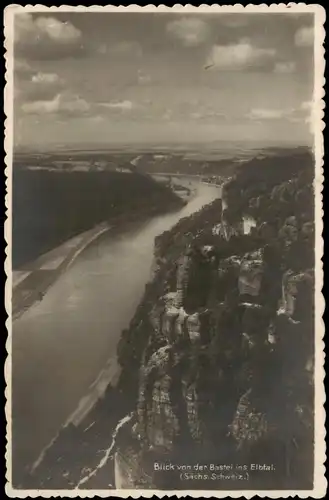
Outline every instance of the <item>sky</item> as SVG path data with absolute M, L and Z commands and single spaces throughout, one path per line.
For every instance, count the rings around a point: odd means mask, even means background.
M 14 141 L 16 145 L 65 144 L 119 143 L 156 144 L 187 142 L 240 141 L 255 141 L 263 143 L 279 143 L 306 144 L 311 142 L 310 114 L 312 109 L 314 49 L 313 14 L 241 13 L 227 14 L 118 12 L 60 13 L 15 13 L 14 26 Z

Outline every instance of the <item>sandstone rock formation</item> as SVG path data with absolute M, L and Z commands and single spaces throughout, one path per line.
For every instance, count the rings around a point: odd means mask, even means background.
M 305 481 L 311 481 L 312 418 L 313 334 L 313 281 L 312 270 L 314 227 L 312 190 L 310 186 L 311 174 L 304 171 L 313 168 L 311 164 L 294 167 L 294 172 L 280 170 L 269 180 L 265 178 L 256 186 L 248 187 L 246 168 L 224 187 L 225 207 L 222 211 L 214 204 L 188 222 L 190 231 L 182 231 L 184 223 L 174 229 L 176 246 L 181 241 L 179 253 L 171 260 L 161 248 L 161 237 L 158 242 L 158 252 L 167 264 L 167 286 L 161 300 L 148 313 L 152 327 L 148 341 L 148 354 L 142 367 L 138 393 L 137 422 L 143 450 L 139 461 L 151 451 L 159 458 L 184 456 L 184 450 L 200 450 L 200 446 L 207 447 L 209 457 L 214 453 L 221 461 L 264 461 L 277 463 L 277 472 L 272 474 L 272 482 L 279 481 L 285 486 L 294 483 L 298 469 L 305 475 Z M 255 218 L 256 226 L 247 234 L 240 228 L 244 212 Z M 172 240 L 168 232 L 162 239 L 166 249 Z M 261 475 L 254 474 L 253 482 L 262 481 Z M 302 213 L 296 210 L 303 202 Z M 153 474 L 151 483 L 159 481 Z M 272 483 L 263 478 L 264 485 Z

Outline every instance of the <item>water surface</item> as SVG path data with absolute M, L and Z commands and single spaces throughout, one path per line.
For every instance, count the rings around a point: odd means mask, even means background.
M 74 263 L 49 290 L 42 301 L 34 305 L 13 323 L 12 346 L 12 392 L 13 396 L 12 415 L 13 468 L 15 475 L 33 462 L 76 408 L 90 386 L 98 376 L 110 358 L 115 359 L 117 345 L 122 329 L 127 327 L 143 295 L 145 284 L 149 281 L 153 258 L 154 240 L 156 236 L 169 229 L 183 217 L 190 215 L 220 195 L 219 189 L 214 186 L 198 184 L 196 196 L 180 211 L 151 219 L 142 227 L 127 234 L 114 237 L 107 232 L 81 253 Z

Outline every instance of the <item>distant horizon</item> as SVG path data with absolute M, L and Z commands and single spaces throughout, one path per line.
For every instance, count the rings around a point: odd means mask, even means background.
M 312 148 L 314 142 L 310 141 L 304 141 L 294 142 L 288 139 L 279 141 L 275 140 L 260 141 L 256 140 L 212 140 L 199 142 L 195 141 L 188 142 L 184 141 L 143 142 L 123 141 L 113 142 L 95 141 L 88 143 L 84 142 L 83 144 L 76 142 L 61 143 L 51 142 L 47 144 L 26 144 L 14 145 L 14 152 L 17 152 L 26 150 L 39 152 L 38 151 L 77 151 L 101 150 L 108 151 L 120 149 L 130 148 L 138 150 L 141 149 L 166 149 L 170 148 L 182 150 L 186 148 L 190 150 L 199 149 L 205 149 L 209 151 L 216 151 L 220 148 L 227 149 L 239 149 L 240 146 L 244 149 L 257 149 L 278 148 Z

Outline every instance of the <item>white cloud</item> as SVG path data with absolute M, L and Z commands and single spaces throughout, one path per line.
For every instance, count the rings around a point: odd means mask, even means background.
M 47 34 L 51 39 L 61 43 L 71 42 L 81 38 L 81 32 L 69 22 L 62 22 L 52 17 L 40 17 L 36 19 L 35 24 L 40 31 Z
M 309 111 L 308 112 L 312 110 L 313 106 L 313 101 L 306 101 L 302 102 L 301 106 L 301 110 L 305 111 Z
M 67 97 L 61 95 L 60 104 L 60 106 L 61 110 L 74 113 L 76 112 L 79 113 L 85 113 L 89 111 L 90 109 L 90 104 L 85 100 L 75 95 Z
M 249 114 L 246 116 L 250 119 L 255 120 L 275 120 L 284 118 L 290 115 L 292 111 L 293 110 L 266 109 L 268 108 L 256 108 L 251 110 Z
M 26 13 L 24 14 L 19 14 L 15 16 L 14 23 L 14 36 L 15 42 L 25 41 L 25 40 L 34 35 L 34 22 L 31 14 Z
M 304 122 L 308 127 L 310 133 L 313 134 L 315 133 L 315 127 L 316 129 L 318 119 L 321 118 L 316 112 L 313 101 L 304 101 L 301 105 L 299 111 L 298 109 L 296 114 L 299 120 L 300 121 Z
M 38 72 L 37 74 L 33 75 L 31 79 L 33 83 L 42 84 L 50 84 L 59 83 L 61 80 L 57 74 L 55 73 L 46 73 Z
M 168 23 L 166 28 L 168 33 L 175 38 L 181 41 L 184 46 L 189 47 L 194 47 L 202 44 L 208 39 L 209 35 L 209 27 L 207 23 L 201 19 L 197 18 L 183 17 L 183 18 L 172 21 Z
M 312 101 L 304 101 L 303 103 L 302 101 L 300 108 L 296 110 L 295 114 L 296 116 L 296 121 L 303 122 L 308 126 L 310 132 L 313 133 L 314 131 L 314 127 L 316 122 L 316 118 L 314 106 L 314 102 Z
M 272 108 L 254 108 L 248 113 L 246 117 L 252 120 L 260 121 L 269 120 L 278 120 L 285 119 L 297 123 L 297 122 L 301 123 L 302 122 L 307 123 L 311 118 L 313 107 L 313 103 L 310 101 L 302 102 L 300 106 L 295 108 L 278 109 Z
M 22 110 L 27 114 L 44 114 L 55 113 L 59 110 L 60 100 L 60 95 L 58 94 L 54 99 L 50 100 L 43 100 L 25 103 L 22 106 Z
M 238 43 L 229 45 L 217 45 L 213 46 L 206 63 L 206 67 L 211 67 L 215 69 L 226 70 L 238 70 L 260 66 L 273 59 L 276 54 L 275 49 L 254 47 L 249 40 L 240 40 Z
M 83 99 L 76 95 L 66 94 L 57 94 L 53 99 L 49 100 L 42 100 L 24 103 L 22 106 L 22 110 L 27 114 L 34 114 L 45 115 L 49 114 L 60 113 L 70 115 L 87 113 L 90 109 L 90 105 Z
M 37 102 L 51 102 L 56 95 L 62 94 L 65 82 L 55 73 L 38 72 L 33 74 L 31 71 L 29 78 L 19 76 L 21 77 L 16 82 L 15 87 L 19 89 L 19 93 L 21 102 L 27 102 L 30 104 Z M 63 94 L 68 96 L 68 90 Z M 27 108 L 29 111 L 29 106 Z
M 200 120 L 215 119 L 226 120 L 227 116 L 223 113 L 215 110 L 207 109 L 201 109 L 198 111 L 192 112 L 190 115 L 191 118 L 195 120 Z
M 298 30 L 295 34 L 295 45 L 301 47 L 308 47 L 313 45 L 314 41 L 314 31 L 312 27 L 303 27 Z
M 90 116 L 89 119 L 90 122 L 93 123 L 98 124 L 96 123 L 101 123 L 105 121 L 105 117 L 100 115 L 96 115 L 94 116 Z
M 286 74 L 295 72 L 296 66 L 295 62 L 291 61 L 286 61 L 288 62 L 279 62 L 275 64 L 274 71 L 276 73 L 286 73 Z
M 45 16 L 35 17 L 28 13 L 26 14 L 16 14 L 14 18 L 14 29 L 15 53 L 29 59 L 40 60 L 54 60 L 83 54 L 85 49 L 82 40 L 82 32 L 69 22 L 63 22 L 51 16 Z
M 138 83 L 141 85 L 146 85 L 150 83 L 151 83 L 151 79 L 150 75 L 146 74 L 139 70 L 138 73 Z
M 32 40 L 41 40 L 46 37 L 61 44 L 69 43 L 81 38 L 81 32 L 69 22 L 62 22 L 53 17 L 44 17 L 44 16 L 33 18 L 31 14 L 27 13 L 25 14 L 17 14 L 15 17 L 15 40 L 18 42 L 28 43 Z
M 99 103 L 98 105 L 105 108 L 112 109 L 118 109 L 124 111 L 128 111 L 133 109 L 134 108 L 134 104 L 130 101 L 129 100 L 125 100 L 123 101 L 112 102 L 106 103 Z

